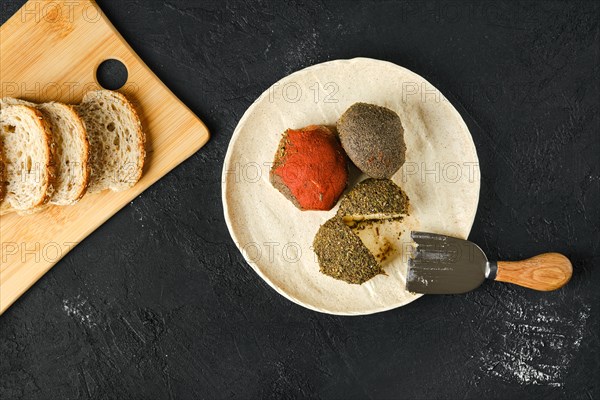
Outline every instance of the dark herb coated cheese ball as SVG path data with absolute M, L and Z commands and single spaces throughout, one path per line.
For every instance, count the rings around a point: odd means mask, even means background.
M 406 148 L 404 140 L 404 130 L 399 116 L 393 111 L 387 108 L 365 103 L 355 103 L 340 117 L 337 123 L 337 128 L 342 145 L 349 157 L 360 170 L 372 178 L 391 178 L 400 168 L 404 164 Z

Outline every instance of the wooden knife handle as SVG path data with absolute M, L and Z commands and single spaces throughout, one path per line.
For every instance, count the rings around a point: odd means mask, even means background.
M 497 262 L 497 272 L 494 280 L 511 283 L 532 289 L 543 291 L 549 291 L 558 289 L 565 285 L 571 278 L 572 274 L 572 265 L 568 258 L 561 254 L 557 253 L 545 253 L 525 260 L 512 262 L 502 261 Z

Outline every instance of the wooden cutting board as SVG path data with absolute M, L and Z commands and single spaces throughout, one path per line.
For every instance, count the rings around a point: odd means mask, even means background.
M 75 206 L 50 208 L 42 213 L 31 216 L 8 215 L 0 217 L 0 314 L 73 248 L 98 227 L 147 188 L 203 146 L 209 138 L 209 132 L 205 126 L 152 72 L 129 46 L 94 2 L 89 0 L 68 2 L 31 0 L 0 28 L 0 97 L 11 96 L 37 102 L 56 101 L 78 104 L 87 90 L 100 88 L 96 78 L 97 66 L 107 59 L 116 59 L 124 63 L 128 71 L 128 82 L 119 90 L 132 100 L 140 114 L 147 137 L 147 158 L 142 179 L 134 188 L 120 193 L 106 192 L 95 195 L 87 195 Z

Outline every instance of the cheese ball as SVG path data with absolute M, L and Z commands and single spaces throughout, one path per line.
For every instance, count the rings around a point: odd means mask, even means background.
M 393 111 L 387 108 L 365 103 L 355 103 L 340 117 L 337 123 L 337 128 L 342 145 L 348 156 L 359 169 L 370 177 L 380 179 L 385 178 L 389 179 L 397 172 L 404 163 L 405 159 L 406 146 L 404 140 L 404 130 L 399 116 Z
M 361 240 L 338 216 L 332 218 L 322 225 L 316 235 L 313 242 L 313 247 L 316 255 L 317 255 L 321 273 L 328 275 L 336 279 L 341 280 L 353 284 L 361 284 L 384 272 L 374 256 L 363 243 Z
M 347 158 L 336 135 L 328 127 L 312 125 L 298 130 L 288 129 L 284 134 L 280 142 L 270 174 L 270 180 L 273 186 L 277 189 L 297 207 L 302 210 L 329 210 L 334 206 L 348 184 L 348 165 Z

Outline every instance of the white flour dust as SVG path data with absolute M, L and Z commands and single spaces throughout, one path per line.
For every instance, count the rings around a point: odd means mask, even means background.
M 529 385 L 543 385 L 557 387 L 562 387 L 568 367 L 578 351 L 582 341 L 587 320 L 590 314 L 590 306 L 576 301 L 572 302 L 572 313 L 557 312 L 558 305 L 546 299 L 534 302 L 529 299 L 519 298 L 510 300 L 499 298 L 487 317 L 488 321 L 482 329 L 488 330 L 489 345 L 482 349 L 479 359 L 480 369 L 485 375 L 501 379 L 507 382 Z
M 66 313 L 68 315 L 78 322 L 81 323 L 90 328 L 97 326 L 92 317 L 93 308 L 88 304 L 87 299 L 82 299 L 81 296 L 77 296 L 77 297 L 71 300 L 63 299 L 63 309 Z

